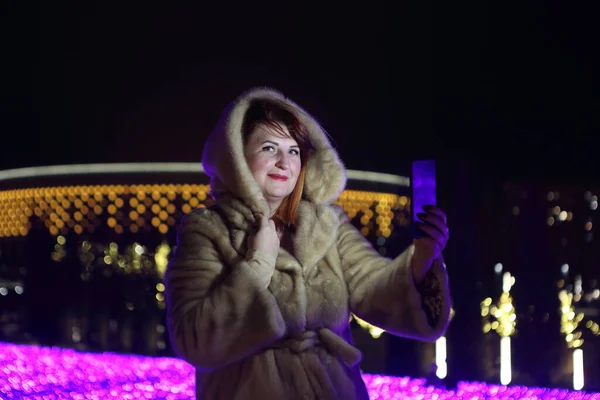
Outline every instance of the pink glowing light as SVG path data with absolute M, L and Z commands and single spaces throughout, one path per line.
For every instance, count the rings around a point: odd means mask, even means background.
M 124 399 L 128 400 L 159 399 L 173 400 L 194 398 L 194 372 L 192 367 L 183 361 L 172 358 L 156 358 L 126 355 L 81 353 L 74 350 L 9 344 L 0 344 L 0 399 L 32 399 L 47 400 L 70 399 Z M 496 400 L 526 398 L 534 400 L 557 399 L 600 399 L 600 394 L 551 389 L 516 387 L 460 382 L 455 391 L 426 386 L 425 380 L 364 374 L 363 377 L 369 391 L 370 398 L 379 400 L 398 399 L 440 400 L 447 399 L 492 399 Z

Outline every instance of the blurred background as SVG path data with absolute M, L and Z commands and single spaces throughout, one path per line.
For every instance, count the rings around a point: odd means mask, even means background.
M 600 391 L 600 245 L 595 234 L 600 193 L 598 67 L 596 12 L 579 4 L 519 2 L 515 4 L 489 2 L 333 5 L 308 3 L 269 5 L 220 3 L 164 6 L 147 4 L 66 1 L 58 3 L 4 2 L 1 7 L 2 82 L 0 118 L 0 341 L 149 355 L 173 355 L 165 331 L 162 274 L 174 245 L 177 220 L 192 208 L 209 205 L 208 182 L 199 165 L 203 143 L 226 104 L 248 87 L 274 86 L 312 113 L 328 131 L 348 169 L 391 174 L 396 178 L 367 182 L 356 173 L 339 202 L 382 255 L 395 256 L 411 241 L 408 229 L 410 190 L 407 181 L 413 159 L 437 160 L 439 205 L 447 211 L 452 235 L 446 254 L 454 300 L 453 321 L 443 342 L 425 344 L 390 336 L 353 319 L 355 339 L 364 353 L 364 372 L 423 377 L 447 387 L 462 380 L 573 388 L 576 370 L 585 373 L 585 389 Z M 56 165 L 87 165 L 54 176 L 49 169 L 9 170 Z M 89 164 L 101 164 L 92 174 Z

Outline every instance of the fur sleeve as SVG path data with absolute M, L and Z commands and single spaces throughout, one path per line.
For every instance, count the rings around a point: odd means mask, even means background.
M 338 238 L 338 248 L 346 282 L 349 290 L 351 311 L 364 320 L 395 335 L 421 340 L 435 340 L 444 334 L 449 322 L 450 312 L 450 296 L 446 271 L 442 260 L 437 260 L 426 277 L 423 287 L 417 288 L 413 280 L 410 265 L 414 249 L 412 245 L 395 259 L 385 258 L 375 251 L 369 242 L 350 223 L 344 223 L 340 228 Z M 439 307 L 430 307 L 435 303 Z
M 222 262 L 222 258 L 214 243 L 199 231 L 199 225 L 203 223 L 202 218 L 190 213 L 184 220 L 179 232 L 177 249 L 165 274 L 167 301 L 167 323 L 171 341 L 176 353 L 198 369 L 205 371 L 215 370 L 246 357 L 264 348 L 284 335 L 285 325 L 275 298 L 267 288 L 268 284 L 256 271 L 264 263 L 275 262 L 256 252 L 250 261 L 241 260 L 231 267 Z

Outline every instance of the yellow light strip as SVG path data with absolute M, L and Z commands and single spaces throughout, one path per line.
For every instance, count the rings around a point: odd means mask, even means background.
M 31 228 L 33 222 L 37 217 L 53 235 L 64 234 L 73 231 L 78 234 L 85 232 L 91 233 L 103 225 L 120 234 L 127 230 L 135 234 L 142 229 L 156 229 L 164 235 L 177 223 L 181 216 L 188 213 L 194 209 L 204 207 L 209 198 L 210 185 L 170 184 L 141 185 L 100 185 L 51 187 L 20 189 L 0 191 L 0 237 L 26 236 Z M 372 232 L 385 238 L 390 236 L 395 226 L 408 226 L 409 216 L 407 209 L 409 202 L 408 197 L 387 193 L 347 190 L 342 193 L 336 204 L 342 206 L 351 219 L 360 215 L 361 231 L 365 236 Z

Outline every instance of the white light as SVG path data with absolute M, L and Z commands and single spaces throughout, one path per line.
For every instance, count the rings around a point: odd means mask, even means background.
M 0 287 L 0 295 L 5 296 L 8 294 L 8 290 L 4 287 Z
M 23 287 L 18 285 L 16 286 L 15 287 L 15 292 L 20 295 L 21 294 L 23 293 Z
M 596 201 L 592 201 L 591 200 L 590 205 L 591 210 L 596 210 L 598 206 L 598 202 Z
M 81 333 L 79 328 L 77 327 L 73 327 L 72 330 L 72 338 L 73 342 L 78 343 L 81 341 Z
M 595 289 L 592 293 L 592 297 L 593 299 L 597 299 L 600 298 L 600 291 L 599 289 Z
M 569 269 L 569 265 L 567 264 L 563 264 L 561 267 L 561 271 L 565 276 L 568 273 Z
M 583 389 L 584 385 L 584 379 L 583 356 L 583 349 L 575 349 L 573 352 L 573 386 L 574 390 L 579 390 Z
M 135 246 L 135 251 L 138 255 L 142 255 L 144 252 L 144 248 L 142 246 L 138 245 Z
M 347 170 L 347 176 L 349 179 L 356 180 L 367 181 L 390 184 L 408 187 L 410 186 L 410 178 L 407 177 L 383 173 L 365 171 L 353 170 Z
M 23 178 L 50 176 L 71 175 L 81 175 L 115 173 L 121 174 L 124 173 L 203 173 L 205 172 L 200 162 L 167 162 L 165 163 L 119 163 L 64 165 L 32 167 L 23 168 L 0 171 L 0 181 Z M 346 170 L 349 179 L 356 180 L 377 182 L 409 187 L 411 182 L 408 177 L 384 173 L 355 170 Z
M 582 279 L 580 275 L 578 275 L 575 277 L 574 288 L 574 295 L 581 294 L 582 290 Z
M 435 346 L 435 356 L 436 370 L 436 374 L 438 378 L 443 379 L 447 376 L 447 364 L 446 359 L 447 355 L 446 346 L 446 338 L 443 336 L 436 341 Z
M 559 213 L 558 217 L 560 221 L 565 221 L 567 218 L 567 212 L 563 210 Z
M 113 173 L 201 173 L 205 171 L 200 163 L 172 162 L 174 163 L 119 163 L 97 164 L 61 165 L 50 166 L 30 167 L 0 171 L 0 181 L 14 179 L 34 177 L 69 175 L 83 175 Z
M 494 271 L 499 274 L 500 273 L 501 273 L 503 269 L 503 265 L 501 263 L 497 263 L 494 267 Z
M 514 279 L 513 278 L 509 272 L 505 272 L 503 276 L 503 291 L 505 292 L 509 292 L 514 283 Z
M 500 381 L 502 385 L 507 385 L 511 382 L 512 378 L 511 355 L 511 341 L 510 337 L 502 337 L 500 345 Z

